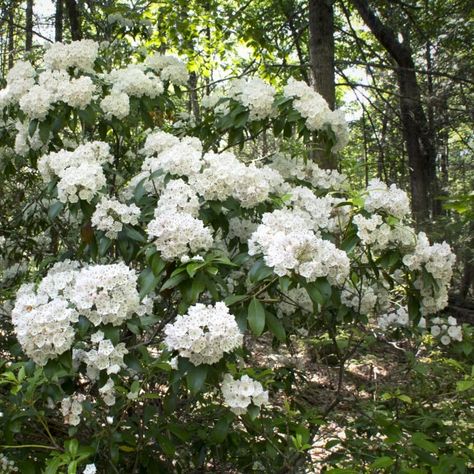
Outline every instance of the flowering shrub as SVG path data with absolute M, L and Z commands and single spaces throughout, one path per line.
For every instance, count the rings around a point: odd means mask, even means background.
M 430 245 L 426 235 L 411 228 L 408 195 L 403 191 L 374 179 L 364 191 L 353 190 L 342 173 L 320 169 L 314 162 L 279 151 L 245 161 L 236 147 L 269 127 L 282 144 L 297 132 L 303 139 L 317 134 L 327 153 L 334 153 L 348 142 L 348 129 L 340 111 L 331 111 L 322 97 L 304 83 L 292 80 L 279 92 L 258 78 L 240 79 L 203 100 L 207 108 L 200 123 L 178 130 L 163 117 L 175 114 L 188 75 L 186 66 L 176 58 L 154 54 L 139 62 L 112 69 L 95 42 L 87 40 L 51 46 L 37 67 L 21 61 L 8 74 L 6 88 L 0 92 L 1 127 L 8 152 L 37 183 L 38 172 L 42 179 L 41 192 L 30 191 L 32 219 L 44 218 L 34 229 L 36 246 L 30 251 L 7 239 L 3 240 L 4 255 L 22 255 L 26 271 L 2 302 L 27 362 L 13 375 L 16 401 L 29 408 L 19 416 L 14 403 L 5 405 L 2 421 L 6 425 L 5 445 L 14 445 L 15 436 L 30 419 L 39 419 L 52 445 L 31 455 L 22 450 L 17 457 L 22 466 L 47 466 L 51 473 L 65 465 L 85 468 L 84 472 L 107 472 L 111 465 L 151 472 L 181 472 L 210 463 L 225 470 L 243 469 L 257 461 L 266 473 L 307 451 L 310 434 L 321 422 L 325 406 L 304 410 L 300 404 L 288 405 L 284 398 L 297 387 L 296 372 L 284 367 L 273 371 L 254 355 L 259 340 L 292 346 L 296 340 L 325 334 L 334 340 L 341 329 L 363 341 L 370 328 L 383 337 L 398 329 L 423 339 L 429 332 L 444 346 L 463 342 L 463 329 L 452 316 L 446 323 L 435 314 L 445 307 L 455 259 L 447 243 Z M 48 428 L 47 420 L 56 419 L 61 414 L 65 425 Z M 25 391 L 21 385 L 26 376 L 30 382 Z M 70 438 L 63 447 L 57 439 Z

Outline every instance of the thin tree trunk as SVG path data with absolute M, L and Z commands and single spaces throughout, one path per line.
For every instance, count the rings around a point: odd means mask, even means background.
M 34 0 L 27 0 L 26 9 L 26 20 L 25 27 L 26 25 L 25 46 L 25 51 L 31 51 L 33 43 L 33 8 Z
M 15 45 L 14 40 L 14 8 L 13 3 L 10 8 L 8 19 L 8 69 L 12 69 L 14 62 L 14 49 Z
M 55 21 L 55 41 L 58 42 L 62 42 L 63 38 L 63 21 L 64 9 L 63 0 L 56 0 Z
M 78 6 L 75 0 L 65 0 L 70 27 L 72 41 L 82 40 L 82 34 Z
M 200 111 L 198 98 L 197 93 L 197 83 L 198 81 L 196 72 L 191 72 L 189 76 L 188 84 L 189 88 L 189 111 L 193 113 L 194 116 L 197 121 L 200 119 Z
M 332 0 L 309 0 L 309 45 L 311 69 L 314 88 L 325 99 L 332 110 L 335 108 L 335 76 L 334 53 L 334 17 L 333 4 Z M 337 163 L 336 156 L 331 153 L 326 153 L 320 146 L 317 141 L 313 140 L 310 152 L 310 157 L 315 160 L 324 168 L 333 169 L 337 169 Z
M 410 179 L 412 198 L 412 208 L 416 221 L 420 225 L 429 219 L 431 198 L 435 187 L 435 150 L 429 134 L 429 129 L 426 117 L 421 102 L 420 92 L 416 76 L 411 49 L 404 43 L 400 43 L 395 32 L 385 25 L 381 21 L 370 8 L 367 0 L 350 0 L 362 18 L 371 31 L 397 64 L 397 77 L 400 90 L 400 101 L 401 119 L 403 127 L 403 133 L 407 151 L 410 171 Z

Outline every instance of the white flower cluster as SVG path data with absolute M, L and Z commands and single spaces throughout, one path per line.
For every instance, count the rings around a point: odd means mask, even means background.
M 384 331 L 391 327 L 403 327 L 408 326 L 409 322 L 409 315 L 406 307 L 400 307 L 379 316 L 377 322 L 379 327 Z
M 311 189 L 303 186 L 297 186 L 290 190 L 291 195 L 289 201 L 294 209 L 303 215 L 307 215 L 308 220 L 312 221 L 312 226 L 313 230 L 324 229 L 329 227 L 333 205 L 333 198 L 326 196 L 318 198 Z
M 13 460 L 9 460 L 6 455 L 0 453 L 0 474 L 10 474 L 19 472 L 18 466 L 17 468 Z
M 71 396 L 63 398 L 61 402 L 61 412 L 64 418 L 64 423 L 69 425 L 76 426 L 80 424 L 83 407 L 82 403 L 85 401 L 85 396 L 82 394 L 75 394 Z
M 97 206 L 92 216 L 91 221 L 92 226 L 105 232 L 105 236 L 111 239 L 116 239 L 118 234 L 123 228 L 123 224 L 137 225 L 140 214 L 140 210 L 135 204 L 127 205 L 120 202 L 115 198 L 103 197 Z
M 357 234 L 363 244 L 372 246 L 375 249 L 383 249 L 394 244 L 409 249 L 413 248 L 415 241 L 415 234 L 413 229 L 403 224 L 397 224 L 393 227 L 384 222 L 383 218 L 378 214 L 374 214 L 367 218 L 360 214 L 356 214 L 353 218 L 353 222 L 358 228 Z
M 430 329 L 431 335 L 439 339 L 443 345 L 449 345 L 452 340 L 459 341 L 459 342 L 463 340 L 462 328 L 457 322 L 456 318 L 449 316 L 446 321 L 439 317 L 434 318 L 430 321 L 432 325 Z
M 259 168 L 252 164 L 248 166 L 237 159 L 232 153 L 226 152 L 220 154 L 209 152 L 204 155 L 203 159 L 204 165 L 201 172 L 191 176 L 190 185 L 206 200 L 218 200 L 223 201 L 232 196 L 245 208 L 251 208 L 268 199 L 271 192 L 273 192 L 282 184 L 283 180 L 279 173 L 268 167 Z
M 280 276 L 289 275 L 292 271 L 304 277 L 309 281 L 313 281 L 320 277 L 327 277 L 329 282 L 334 285 L 342 284 L 349 274 L 350 262 L 345 252 L 336 248 L 335 244 L 320 238 L 310 229 L 311 223 L 306 219 L 296 212 L 288 210 L 277 210 L 271 213 L 265 213 L 262 218 L 262 222 L 249 240 L 249 254 L 254 255 L 262 253 L 266 264 L 274 268 L 274 272 Z
M 168 81 L 177 85 L 186 85 L 188 81 L 189 77 L 186 65 L 176 57 L 167 55 L 162 55 L 158 53 L 147 57 L 145 61 L 145 66 L 160 74 L 160 78 L 164 81 Z
M 66 70 L 72 68 L 85 72 L 93 72 L 94 64 L 98 54 L 99 48 L 99 44 L 93 40 L 85 39 L 87 40 L 74 41 L 68 44 L 57 42 L 52 44 L 46 52 L 43 59 L 46 68 L 53 70 Z
M 22 96 L 27 93 L 29 89 L 34 86 L 36 73 L 30 62 L 26 61 L 18 61 L 9 71 L 6 76 L 7 85 L 4 89 L 0 90 L 0 111 L 4 109 L 6 106 L 19 101 Z
M 77 273 L 77 262 L 66 262 L 56 264 L 35 291 L 34 284 L 23 285 L 19 290 L 12 313 L 12 321 L 18 341 L 27 355 L 39 365 L 45 365 L 49 359 L 54 358 L 71 348 L 75 334 L 72 324 L 78 321 L 79 313 L 70 306 L 67 300 Z
M 225 403 L 229 406 L 232 412 L 238 415 L 246 414 L 248 406 L 252 404 L 259 407 L 268 403 L 268 391 L 265 391 L 261 383 L 252 379 L 248 375 L 244 375 L 239 379 L 235 380 L 231 374 L 225 374 L 221 387 Z
M 394 184 L 389 187 L 384 183 L 378 179 L 372 179 L 367 186 L 364 208 L 370 212 L 378 212 L 383 211 L 400 219 L 406 217 L 410 212 L 410 205 L 408 195 Z
M 122 262 L 117 264 L 103 265 L 94 265 L 82 269 L 77 276 L 71 299 L 78 311 L 92 322 L 96 326 L 100 324 L 111 324 L 115 326 L 119 325 L 136 313 L 140 306 L 139 294 L 137 290 L 137 274 Z
M 374 288 L 365 284 L 358 288 L 352 287 L 354 286 L 345 285 L 341 293 L 341 303 L 348 307 L 353 309 L 359 313 L 365 315 L 373 314 L 377 301 L 377 294 Z
M 147 232 L 149 239 L 153 241 L 157 249 L 164 260 L 172 260 L 176 258 L 180 258 L 189 253 L 195 253 L 202 250 L 207 250 L 213 245 L 213 240 L 211 230 L 200 220 L 185 212 L 167 212 L 162 214 L 155 213 L 155 218 L 147 225 Z
M 124 92 L 116 91 L 112 91 L 111 93 L 103 98 L 100 103 L 101 108 L 105 114 L 106 118 L 110 119 L 113 117 L 120 119 L 122 119 L 128 116 L 130 112 L 130 105 L 129 96 Z
M 229 229 L 227 237 L 230 240 L 234 238 L 238 238 L 242 243 L 246 243 L 252 234 L 257 229 L 258 224 L 248 219 L 233 217 L 229 219 Z
M 291 179 L 295 179 L 307 181 L 316 189 L 327 190 L 331 189 L 336 191 L 344 189 L 347 185 L 347 177 L 336 170 L 322 169 L 314 162 L 309 160 L 305 163 L 302 159 L 293 158 L 281 153 L 277 153 L 272 159 L 269 166 L 277 170 L 286 180 Z
M 62 150 L 58 152 L 52 152 L 41 157 L 38 162 L 38 169 L 44 180 L 48 181 L 54 176 L 60 177 L 57 185 L 58 197 L 61 202 L 69 202 L 74 203 L 79 201 L 79 199 L 90 202 L 92 199 L 106 183 L 106 179 L 101 165 L 107 162 L 112 162 L 113 158 L 110 152 L 109 145 L 103 142 L 97 141 L 93 141 L 79 146 L 73 151 Z
M 83 474 L 96 474 L 97 470 L 95 464 L 93 463 L 89 464 L 87 464 L 84 469 Z
M 120 343 L 114 346 L 111 340 L 105 339 L 103 331 L 98 331 L 91 336 L 91 342 L 97 347 L 87 351 L 80 349 L 73 351 L 73 358 L 74 362 L 77 366 L 83 361 L 87 367 L 87 375 L 90 380 L 98 380 L 101 371 L 105 369 L 108 375 L 119 373 L 121 369 L 127 367 L 122 358 L 128 353 L 124 343 Z
M 114 405 L 116 401 L 115 394 L 115 384 L 112 378 L 108 378 L 107 382 L 101 387 L 99 389 L 99 393 L 101 396 L 104 402 L 107 406 L 112 406 Z
M 139 97 L 146 96 L 152 98 L 154 98 L 162 94 L 164 90 L 163 84 L 159 77 L 150 72 L 146 73 L 142 65 L 132 64 L 124 68 L 111 71 L 107 77 L 108 81 L 112 84 L 112 93 L 124 93 L 132 97 Z
M 29 134 L 29 120 L 22 122 L 18 120 L 15 125 L 17 132 L 15 139 L 15 153 L 21 156 L 26 156 L 30 149 L 35 151 L 40 149 L 45 146 L 40 136 L 38 127 L 32 137 Z
M 273 116 L 276 110 L 273 105 L 274 103 L 275 89 L 260 78 L 243 78 L 239 79 L 235 79 L 231 81 L 228 96 L 240 103 L 249 110 L 249 120 L 260 120 Z
M 71 348 L 75 337 L 74 325 L 82 314 L 96 326 L 100 323 L 118 325 L 141 310 L 137 288 L 137 275 L 123 263 L 108 265 L 96 265 L 79 269 L 77 262 L 66 261 L 55 264 L 35 290 L 33 284 L 23 285 L 18 292 L 12 315 L 12 320 L 17 338 L 26 354 L 39 365 L 45 365 L 49 359 L 53 359 Z
M 147 156 L 142 166 L 142 172 L 153 172 L 161 170 L 165 173 L 178 176 L 192 176 L 200 171 L 202 164 L 202 146 L 199 140 L 186 137 L 180 140 L 173 136 L 164 132 L 158 131 L 148 135 L 141 153 Z
M 123 27 L 130 28 L 134 25 L 133 21 L 124 17 L 119 13 L 112 13 L 107 16 L 107 20 L 108 24 L 112 24 L 116 23 Z
M 412 271 L 417 270 L 421 272 L 420 276 L 416 280 L 414 285 L 420 292 L 422 298 L 420 311 L 424 315 L 432 314 L 446 307 L 448 303 L 448 289 L 452 277 L 454 264 L 456 258 L 452 251 L 450 246 L 445 241 L 441 244 L 436 243 L 431 246 L 425 233 L 420 232 L 417 237 L 417 243 L 413 252 L 406 254 L 403 258 L 403 263 Z M 422 275 L 424 270 L 435 280 L 435 286 Z
M 189 214 L 194 217 L 198 216 L 200 205 L 197 194 L 196 193 L 191 186 L 181 179 L 176 179 L 169 181 L 160 196 L 155 211 L 156 216 L 167 213 L 174 213 L 176 212 Z
M 287 84 L 284 88 L 284 96 L 293 98 L 293 106 L 306 121 L 306 127 L 312 131 L 318 131 L 324 129 L 325 126 L 329 126 L 336 136 L 336 142 L 332 150 L 335 152 L 341 149 L 347 144 L 349 136 L 347 124 L 341 110 L 331 111 L 325 99 L 318 93 L 304 82 L 295 80 L 290 78 Z
M 98 44 L 90 40 L 85 40 L 68 44 L 54 43 L 44 56 L 46 70 L 39 74 L 37 85 L 35 81 L 36 72 L 30 63 L 21 61 L 7 74 L 7 87 L 0 92 L 0 110 L 7 105 L 18 102 L 22 111 L 31 119 L 44 120 L 55 103 L 63 102 L 73 108 L 83 109 L 90 104 L 96 91 L 96 87 L 91 78 L 87 76 L 71 78 L 66 69 L 75 68 L 87 72 L 93 72 L 93 64 L 97 55 Z
M 229 313 L 228 307 L 222 302 L 218 302 L 213 306 L 199 303 L 189 308 L 187 314 L 178 316 L 173 324 L 168 324 L 165 328 L 165 344 L 169 349 L 178 351 L 180 356 L 188 358 L 194 365 L 207 364 L 213 364 L 219 361 L 226 352 L 230 352 L 242 345 L 243 337 L 233 315 Z
M 278 315 L 282 317 L 285 316 L 290 316 L 298 310 L 300 310 L 304 313 L 312 314 L 314 310 L 313 303 L 308 293 L 305 288 L 299 287 L 291 289 L 286 292 L 282 293 L 282 298 L 278 305 Z

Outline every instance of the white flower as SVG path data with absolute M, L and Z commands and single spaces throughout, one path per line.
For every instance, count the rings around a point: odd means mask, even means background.
M 128 116 L 130 111 L 130 105 L 129 96 L 124 92 L 112 91 L 110 95 L 104 97 L 100 103 L 100 106 L 104 112 L 107 118 L 115 117 L 119 119 L 122 119 Z
M 232 80 L 230 84 L 229 96 L 240 103 L 250 111 L 249 118 L 251 120 L 257 120 L 264 119 L 273 115 L 275 112 L 273 105 L 274 101 L 275 89 L 270 85 L 266 83 L 260 78 L 242 78 Z
M 128 205 L 120 203 L 117 199 L 113 198 L 103 197 L 97 206 L 91 219 L 91 224 L 98 229 L 104 231 L 106 236 L 111 239 L 116 239 L 118 234 L 123 228 L 123 224 L 137 225 L 140 214 L 140 209 L 134 204 Z
M 181 212 L 164 212 L 166 213 L 156 215 L 154 219 L 148 224 L 147 231 L 150 240 L 152 240 L 164 260 L 170 260 L 181 257 L 188 254 L 203 250 L 207 250 L 213 245 L 213 240 L 211 230 L 200 220 L 187 213 Z
M 123 263 L 108 265 L 96 265 L 87 267 L 81 270 L 76 279 L 71 298 L 78 312 L 88 318 L 95 325 L 110 323 L 116 327 L 133 316 L 140 306 L 139 295 L 137 288 L 137 274 Z
M 389 187 L 384 183 L 378 179 L 372 179 L 367 187 L 366 195 L 364 205 L 365 209 L 370 212 L 375 212 L 384 211 L 400 219 L 406 217 L 410 212 L 410 205 L 408 195 L 403 191 L 399 189 L 393 184 Z
M 243 336 L 240 332 L 234 316 L 230 314 L 227 306 L 221 301 L 212 306 L 199 303 L 189 308 L 187 314 L 183 316 L 178 316 L 173 324 L 168 324 L 165 328 L 165 344 L 171 350 L 177 350 L 181 357 L 187 357 L 194 365 L 207 364 L 213 364 L 219 361 L 226 352 L 230 352 L 243 344 Z
M 162 81 L 152 73 L 145 73 L 141 65 L 131 64 L 122 69 L 114 70 L 108 75 L 108 79 L 112 84 L 112 93 L 124 93 L 132 97 L 138 97 L 147 96 L 151 98 L 155 98 L 163 93 L 164 89 Z
M 245 414 L 249 405 L 252 404 L 259 407 L 268 403 L 268 391 L 263 390 L 261 383 L 252 379 L 248 375 L 243 375 L 240 379 L 234 380 L 231 374 L 225 374 L 224 379 L 221 385 L 221 388 L 225 403 L 229 406 L 232 412 L 238 415 Z
M 87 464 L 84 469 L 83 474 L 96 474 L 97 471 L 96 468 L 95 464 L 91 463 L 93 464 Z
M 85 72 L 93 72 L 94 63 L 97 57 L 99 48 L 99 44 L 91 40 L 85 39 L 87 40 L 76 41 L 66 44 L 58 42 L 52 44 L 46 52 L 43 59 L 47 69 L 58 70 L 66 70 L 70 68 L 76 68 Z

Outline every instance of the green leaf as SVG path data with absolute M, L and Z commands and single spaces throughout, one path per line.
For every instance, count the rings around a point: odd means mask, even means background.
M 186 375 L 187 385 L 193 395 L 197 394 L 203 387 L 207 377 L 208 370 L 208 366 L 202 364 L 197 366 L 191 365 Z
M 110 247 L 112 243 L 112 241 L 106 237 L 105 236 L 100 239 L 98 247 L 98 251 L 100 256 L 104 256 Z
M 271 313 L 267 311 L 266 314 L 266 322 L 269 329 L 272 333 L 279 341 L 284 342 L 286 341 L 286 332 L 284 327 L 281 321 L 275 316 Z
M 260 413 L 260 408 L 254 405 L 250 405 L 247 409 L 247 414 L 252 421 L 256 419 Z
M 187 274 L 185 273 L 180 273 L 168 279 L 163 285 L 160 290 L 161 291 L 162 291 L 176 287 L 178 285 L 188 278 Z
M 389 467 L 394 464 L 395 461 L 391 458 L 387 456 L 384 456 L 377 458 L 370 466 L 371 469 L 380 469 Z
M 158 283 L 159 279 L 153 272 L 151 268 L 148 267 L 141 272 L 138 278 L 138 280 L 140 291 L 140 298 L 144 297 L 153 291 L 156 287 Z
M 194 277 L 194 276 L 199 269 L 207 265 L 207 262 L 192 262 L 188 264 L 187 263 L 186 270 L 187 272 L 191 278 Z
M 248 296 L 246 295 L 230 295 L 224 299 L 224 303 L 228 306 L 231 306 L 235 304 L 248 298 Z
M 48 212 L 48 217 L 53 221 L 64 208 L 64 204 L 60 201 L 56 201 L 49 207 Z
M 219 419 L 210 434 L 210 438 L 214 443 L 219 444 L 223 442 L 227 436 L 229 429 L 231 425 L 232 418 L 228 417 L 224 417 Z
M 147 241 L 146 237 L 142 235 L 142 234 L 132 227 L 125 225 L 123 231 L 124 231 L 126 236 L 135 241 L 142 243 L 146 243 Z
M 259 336 L 261 335 L 264 329 L 265 325 L 265 310 L 263 306 L 259 300 L 254 297 L 249 304 L 248 309 L 248 314 L 247 318 L 250 328 L 254 335 Z
M 456 383 L 456 391 L 458 391 L 459 392 L 468 390 L 474 387 L 474 380 L 463 380 Z
M 36 120 L 32 120 L 29 125 L 28 132 L 30 137 L 33 137 L 34 133 L 35 134 L 38 124 L 38 120 L 34 119 Z
M 249 272 L 249 277 L 250 281 L 254 283 L 262 280 L 273 274 L 273 270 L 270 267 L 266 266 L 263 260 L 258 260 L 252 267 Z
M 166 261 L 162 260 L 159 254 L 160 253 L 154 253 L 150 259 L 150 264 L 153 272 L 155 276 L 159 276 L 162 273 L 166 266 Z
M 432 442 L 427 439 L 425 434 L 420 432 L 417 432 L 412 434 L 412 438 L 411 439 L 413 443 L 414 444 L 420 448 L 431 453 L 437 453 L 438 451 L 438 447 Z
M 47 143 L 49 139 L 50 129 L 50 124 L 47 122 L 41 122 L 39 125 L 39 134 L 41 141 L 45 144 Z

